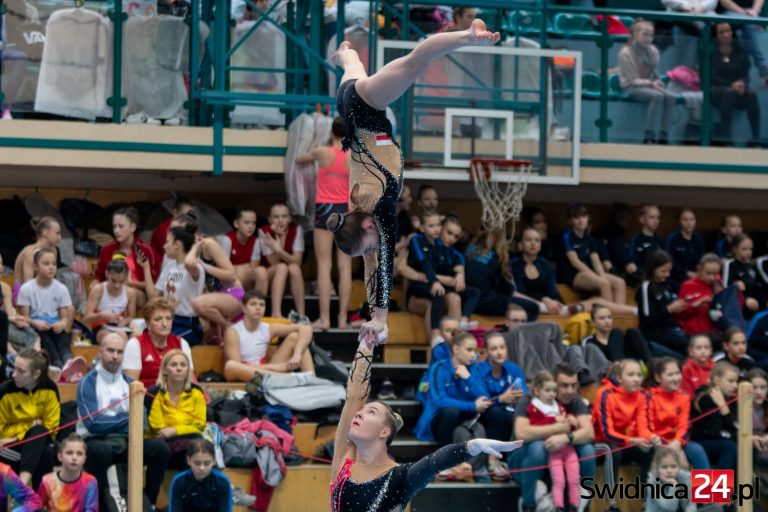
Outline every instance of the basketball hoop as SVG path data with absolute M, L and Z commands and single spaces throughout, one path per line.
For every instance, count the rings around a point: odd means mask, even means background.
M 515 229 L 515 222 L 520 216 L 531 170 L 533 165 L 531 161 L 521 160 L 506 160 L 482 158 L 475 158 L 470 161 L 470 176 L 477 194 L 482 203 L 482 213 L 481 224 L 483 228 L 489 231 L 504 231 L 507 224 L 511 219 L 512 223 L 509 240 L 513 240 Z

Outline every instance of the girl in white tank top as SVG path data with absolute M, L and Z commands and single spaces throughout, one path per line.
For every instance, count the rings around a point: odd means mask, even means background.
M 98 343 L 108 331 L 102 328 L 108 324 L 126 328 L 136 313 L 136 296 L 128 291 L 126 284 L 128 277 L 128 267 L 124 260 L 118 256 L 108 266 L 106 275 L 107 280 L 99 286 L 94 287 L 89 294 L 86 309 L 86 314 L 83 321 L 91 326 Z

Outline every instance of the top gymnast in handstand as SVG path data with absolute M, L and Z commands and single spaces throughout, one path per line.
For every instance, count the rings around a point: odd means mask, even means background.
M 431 62 L 461 47 L 473 45 L 490 46 L 499 41 L 501 34 L 487 31 L 484 21 L 476 19 L 468 30 L 435 34 L 420 43 L 412 52 L 385 65 L 380 71 L 369 77 L 358 55 L 345 40 L 333 56 L 344 71 L 337 97 L 337 107 L 347 124 L 346 135 L 342 142 L 343 149 L 351 149 L 350 180 L 350 212 L 346 214 L 334 214 L 328 219 L 327 226 L 334 234 L 336 243 L 341 250 L 353 256 L 364 256 L 365 282 L 372 320 L 362 325 L 360 339 L 374 332 L 378 343 L 387 339 L 386 323 L 392 286 L 394 248 L 398 238 L 397 230 L 396 209 L 403 181 L 403 158 L 399 147 L 392 137 L 392 127 L 385 115 L 386 106 L 400 97 L 426 70 Z
M 373 348 L 378 342 L 375 332 L 369 332 L 361 340 L 352 365 L 347 385 L 347 398 L 337 427 L 331 471 L 331 512 L 392 512 L 404 510 L 415 494 L 429 484 L 438 472 L 451 468 L 482 452 L 501 458 L 503 452 L 513 451 L 522 445 L 522 441 L 505 442 L 488 439 L 473 439 L 465 443 L 447 445 L 414 463 L 399 465 L 388 456 L 387 449 L 403 424 L 403 419 L 385 403 L 377 401 L 367 402 L 370 391 L 371 364 L 373 356 Z

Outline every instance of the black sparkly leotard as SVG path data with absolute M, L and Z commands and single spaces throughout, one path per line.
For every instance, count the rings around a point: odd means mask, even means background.
M 331 485 L 331 512 L 402 512 L 415 494 L 428 485 L 438 472 L 455 466 L 469 459 L 466 443 L 445 446 L 414 463 L 397 466 L 384 474 L 367 482 L 358 483 L 350 479 L 352 460 L 346 459 L 336 479 Z
M 361 207 L 373 214 L 379 237 L 378 264 L 374 273 L 366 273 L 366 285 L 369 303 L 377 308 L 388 309 L 392 286 L 395 246 L 398 238 L 397 215 L 397 203 L 403 184 L 402 156 L 399 146 L 392 138 L 392 127 L 384 112 L 375 109 L 362 100 L 355 89 L 356 80 L 348 80 L 340 86 L 337 96 L 337 109 L 346 121 L 346 133 L 341 147 L 351 150 L 350 191 L 358 185 L 362 197 Z M 381 160 L 387 160 L 393 168 L 388 168 Z

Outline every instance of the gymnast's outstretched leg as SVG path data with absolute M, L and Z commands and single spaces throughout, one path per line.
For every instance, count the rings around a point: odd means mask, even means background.
M 469 29 L 464 31 L 438 33 L 421 42 L 412 52 L 388 63 L 372 76 L 368 77 L 356 51 L 351 49 L 348 42 L 343 42 L 335 55 L 338 63 L 344 70 L 342 83 L 350 79 L 358 79 L 355 88 L 359 96 L 369 105 L 378 110 L 385 110 L 388 105 L 399 98 L 426 70 L 432 61 L 464 46 L 491 46 L 500 40 L 500 33 L 488 31 L 483 20 L 475 19 Z

